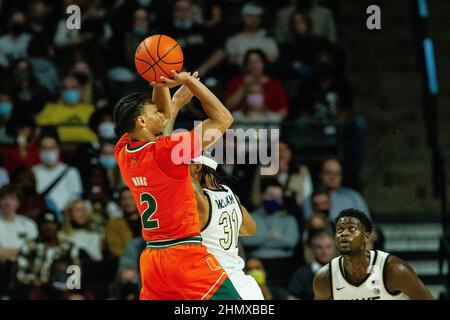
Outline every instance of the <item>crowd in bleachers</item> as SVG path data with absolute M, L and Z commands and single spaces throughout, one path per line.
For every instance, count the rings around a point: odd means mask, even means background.
M 130 192 L 125 186 L 113 156 L 115 137 L 112 110 L 117 100 L 131 91 L 151 91 L 151 86 L 135 73 L 134 54 L 139 43 L 150 35 L 160 33 L 174 37 L 183 49 L 185 70 L 198 70 L 201 80 L 216 93 L 233 114 L 235 128 L 279 128 L 282 136 L 276 150 L 280 160 L 278 174 L 262 176 L 258 165 L 223 165 L 220 170 L 234 178 L 226 180 L 257 221 L 258 230 L 255 236 L 241 239 L 241 253 L 247 260 L 246 271 L 257 279 L 267 299 L 311 299 L 311 275 L 333 256 L 333 220 L 342 208 L 353 207 L 370 213 L 360 192 L 359 173 L 363 165 L 364 119 L 353 113 L 352 87 L 346 78 L 345 51 L 339 44 L 337 1 L 321 0 L 248 1 L 240 0 L 58 0 L 0 1 L 0 298 L 61 299 L 137 299 L 139 290 L 139 256 L 145 244 L 140 235 L 140 218 Z M 193 120 L 204 119 L 205 115 L 196 101 L 180 113 L 176 126 L 191 129 Z M 65 272 L 70 265 L 82 265 L 82 285 L 80 290 L 68 290 L 65 283 L 70 275 Z M 81 29 L 68 29 L 66 8 L 74 4 L 81 8 Z M 382 234 L 374 235 L 374 245 L 382 246 Z

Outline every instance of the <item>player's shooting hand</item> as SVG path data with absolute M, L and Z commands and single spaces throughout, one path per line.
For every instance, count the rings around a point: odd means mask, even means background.
M 183 84 L 175 93 L 172 98 L 172 105 L 174 109 L 178 110 L 187 105 L 191 100 L 193 96 L 193 94 L 189 88 L 185 85 Z M 198 71 L 197 71 L 193 73 L 192 77 L 197 80 L 199 80 L 198 73 L 199 75 Z
M 156 86 L 160 86 L 170 88 L 176 87 L 184 84 L 191 76 L 191 74 L 187 72 L 182 72 L 178 73 L 174 70 L 172 70 L 171 73 L 173 77 L 174 78 L 169 78 L 162 76 L 160 78 L 161 82 L 151 82 L 151 85 Z

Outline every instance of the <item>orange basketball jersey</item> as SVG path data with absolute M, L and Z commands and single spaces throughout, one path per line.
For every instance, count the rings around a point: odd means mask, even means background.
M 141 216 L 143 239 L 148 242 L 172 240 L 200 235 L 196 200 L 189 173 L 187 161 L 201 154 L 200 138 L 197 132 L 193 131 L 168 136 L 162 136 L 153 141 L 132 141 L 127 134 L 124 134 L 115 146 L 115 157 L 125 182 L 131 191 Z M 184 162 L 178 165 L 173 161 Z

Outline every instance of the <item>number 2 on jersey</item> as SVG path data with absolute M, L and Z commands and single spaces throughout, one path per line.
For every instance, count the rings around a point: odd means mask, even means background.
M 220 225 L 224 224 L 224 232 L 227 238 L 218 240 L 220 244 L 225 250 L 229 250 L 234 240 L 235 240 L 235 246 L 238 246 L 238 218 L 236 210 L 234 209 L 231 216 L 227 211 L 223 212 L 219 219 L 219 223 Z
M 142 206 L 145 202 L 147 204 L 147 208 L 143 211 L 141 217 L 142 221 L 143 229 L 147 230 L 151 229 L 155 229 L 159 228 L 159 223 L 158 219 L 151 219 L 151 216 L 156 212 L 157 208 L 157 204 L 156 200 L 151 194 L 147 193 L 141 193 L 140 198 L 140 203 Z

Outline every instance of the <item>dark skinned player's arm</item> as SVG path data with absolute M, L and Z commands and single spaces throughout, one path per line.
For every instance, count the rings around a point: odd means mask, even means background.
M 395 293 L 397 291 L 401 291 L 407 295 L 411 300 L 434 300 L 431 294 L 420 279 L 418 277 L 412 268 L 404 261 L 394 256 L 390 255 L 386 263 L 384 273 L 385 271 L 385 284 L 389 292 Z
M 332 298 L 332 294 L 330 285 L 329 272 L 329 264 L 328 264 L 323 267 L 314 275 L 313 283 L 314 299 L 317 300 L 331 300 Z
M 157 104 L 160 112 L 163 113 L 166 120 L 167 121 L 165 125 L 163 135 L 167 136 L 172 134 L 175 121 L 178 114 L 182 107 L 186 106 L 191 100 L 193 96 L 192 92 L 183 84 L 175 93 L 171 100 L 170 96 L 170 92 L 168 87 L 161 86 L 155 85 L 153 89 L 152 97 L 153 101 Z M 193 74 L 194 78 L 198 79 L 198 71 Z
M 203 228 L 207 222 L 209 213 L 209 202 L 206 195 L 204 193 L 202 188 L 198 182 L 194 179 L 192 177 L 192 184 L 195 192 L 199 217 L 199 221 L 200 229 L 204 229 Z
M 227 129 L 230 128 L 233 122 L 233 118 L 230 112 L 214 94 L 203 84 L 198 80 L 190 76 L 186 81 L 185 84 L 195 96 L 199 99 L 208 118 L 201 123 L 202 137 L 202 150 L 204 150 L 213 143 L 215 142 L 213 137 L 209 136 L 208 131 L 215 129 L 219 130 L 221 134 L 224 134 Z M 197 131 L 200 128 L 196 127 Z
M 251 236 L 255 234 L 256 234 L 257 228 L 256 223 L 253 218 L 248 211 L 241 203 L 239 198 L 235 195 L 235 196 L 239 203 L 241 209 L 242 215 L 242 223 L 239 230 L 239 236 Z
M 154 86 L 153 88 L 152 95 L 152 99 L 156 104 L 158 108 L 158 111 L 162 113 L 167 120 L 170 117 L 171 113 L 171 100 L 169 88 L 165 87 Z
M 194 129 L 198 132 L 201 128 L 202 136 L 202 150 L 207 149 L 211 144 L 215 142 L 215 134 L 212 130 L 218 130 L 221 136 L 229 128 L 230 128 L 233 122 L 233 118 L 230 112 L 212 92 L 194 76 L 192 76 L 185 72 L 178 73 L 172 69 L 171 73 L 174 76 L 170 78 L 162 77 L 162 79 L 165 83 L 164 86 L 171 87 L 182 84 L 186 86 L 200 101 L 204 110 L 208 117 L 208 119 L 204 121 Z

